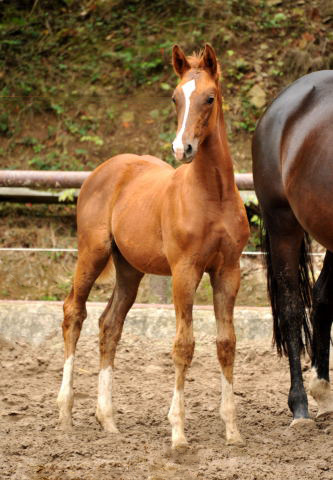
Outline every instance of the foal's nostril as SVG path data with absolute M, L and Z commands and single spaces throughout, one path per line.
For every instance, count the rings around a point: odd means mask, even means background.
M 192 145 L 190 144 L 189 143 L 186 147 L 185 152 L 187 156 L 191 155 L 192 153 Z

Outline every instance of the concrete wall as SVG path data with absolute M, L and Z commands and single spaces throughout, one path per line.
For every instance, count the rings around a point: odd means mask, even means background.
M 40 344 L 49 336 L 55 334 L 61 336 L 61 324 L 63 315 L 61 302 L 44 302 L 6 301 L 2 300 L 0 304 L 0 335 L 9 340 L 18 340 L 36 345 Z M 154 305 L 142 304 L 133 306 L 126 319 L 124 333 L 129 332 L 135 335 L 143 335 L 151 338 L 165 336 L 172 338 L 175 332 L 175 316 L 173 306 L 167 305 Z M 262 307 L 235 307 L 235 327 L 238 340 L 268 338 L 272 336 L 272 321 L 270 308 Z M 194 327 L 195 335 L 215 335 L 215 321 L 212 307 L 203 307 L 195 306 L 194 311 Z M 98 319 L 104 308 L 105 304 L 91 302 L 87 304 L 88 316 L 83 326 L 82 335 L 98 335 Z

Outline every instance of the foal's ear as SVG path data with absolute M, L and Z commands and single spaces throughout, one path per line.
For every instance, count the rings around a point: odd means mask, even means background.
M 213 48 L 210 44 L 207 43 L 202 54 L 202 57 L 199 64 L 199 67 L 209 71 L 210 74 L 215 78 L 217 74 L 218 70 L 218 65 L 216 56 L 215 52 Z
M 187 60 L 185 55 L 183 51 L 178 45 L 174 45 L 172 51 L 172 61 L 174 70 L 176 74 L 180 77 L 181 77 L 191 68 L 189 63 Z

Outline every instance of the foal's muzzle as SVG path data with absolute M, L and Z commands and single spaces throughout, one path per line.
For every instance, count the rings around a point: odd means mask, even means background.
M 187 143 L 181 148 L 177 148 L 175 149 L 173 143 L 172 146 L 172 150 L 177 160 L 183 163 L 190 163 L 193 159 L 194 156 L 196 152 L 196 150 L 191 143 Z

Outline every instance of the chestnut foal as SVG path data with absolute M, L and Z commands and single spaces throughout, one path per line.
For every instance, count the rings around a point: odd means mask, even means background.
M 86 314 L 85 304 L 93 284 L 98 277 L 108 271 L 112 261 L 116 271 L 116 284 L 112 295 L 100 319 L 100 367 L 96 416 L 104 429 L 110 432 L 117 432 L 112 410 L 112 379 L 116 349 L 127 313 L 135 301 L 139 284 L 144 274 L 173 275 L 173 294 L 176 316 L 176 332 L 172 354 L 175 367 L 175 387 L 168 417 L 172 427 L 172 447 L 176 448 L 187 444 L 184 431 L 184 385 L 186 372 L 191 363 L 194 350 L 192 319 L 193 297 L 203 273 L 208 272 L 212 283 L 217 330 L 217 353 L 222 372 L 222 397 L 220 413 L 226 427 L 227 444 L 237 444 L 242 442 L 237 426 L 233 390 L 233 368 L 236 342 L 233 323 L 233 311 L 240 280 L 239 258 L 250 234 L 244 208 L 235 183 L 232 163 L 229 152 L 223 116 L 219 66 L 213 48 L 207 44 L 201 54 L 187 58 L 177 44 L 173 49 L 173 67 L 181 80 L 173 95 L 178 117 L 178 132 L 173 144 L 175 156 L 183 165 L 176 169 L 155 157 L 126 154 L 113 157 L 98 167 L 83 184 L 77 206 L 78 243 L 79 251 L 73 286 L 64 304 L 63 332 L 65 345 L 65 361 L 62 384 L 58 397 L 61 427 L 67 429 L 72 426 L 73 386 L 73 370 L 75 349 Z

